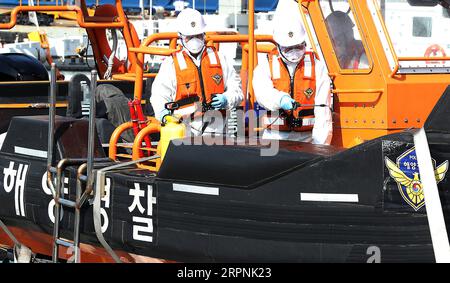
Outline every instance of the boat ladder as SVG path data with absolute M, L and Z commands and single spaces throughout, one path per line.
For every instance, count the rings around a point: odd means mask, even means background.
M 47 182 L 53 196 L 55 202 L 54 211 L 54 217 L 52 255 L 52 262 L 58 262 L 59 254 L 59 247 L 62 246 L 73 250 L 74 254 L 73 262 L 77 263 L 80 262 L 80 231 L 81 209 L 88 199 L 93 198 L 94 186 L 95 170 L 101 168 L 111 166 L 112 162 L 109 158 L 94 159 L 95 141 L 95 92 L 97 85 L 97 72 L 92 70 L 91 77 L 90 97 L 91 99 L 89 113 L 89 124 L 88 143 L 87 158 L 69 159 L 63 159 L 58 162 L 57 167 L 53 166 L 53 149 L 55 143 L 54 136 L 55 129 L 56 101 L 56 92 L 57 88 L 56 81 L 56 66 L 52 63 L 50 86 L 50 101 L 49 120 L 47 174 Z M 71 208 L 75 210 L 73 233 L 73 240 L 68 240 L 60 237 L 61 211 L 63 207 Z M 69 167 L 78 166 L 76 184 L 76 195 L 75 200 L 71 199 L 65 197 L 64 190 L 65 171 Z

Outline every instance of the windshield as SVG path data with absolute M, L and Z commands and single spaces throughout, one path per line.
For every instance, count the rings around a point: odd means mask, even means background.
M 397 0 L 375 0 L 377 8 L 382 16 L 388 31 L 398 57 L 445 57 L 450 55 L 450 16 L 447 9 L 444 9 L 441 5 L 431 6 L 413 6 L 409 3 L 417 2 L 419 1 Z M 450 64 L 446 62 L 427 61 L 419 63 L 430 68 L 430 64 L 437 67 Z M 402 67 L 411 67 L 418 66 L 418 61 L 414 62 L 401 62 Z
M 369 67 L 368 57 L 361 38 L 362 38 L 350 6 L 347 0 L 321 0 L 320 3 L 321 8 L 325 21 L 326 26 L 341 69 L 347 69 L 355 70 L 368 69 Z

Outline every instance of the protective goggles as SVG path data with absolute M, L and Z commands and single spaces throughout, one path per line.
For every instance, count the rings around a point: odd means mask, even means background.
M 287 53 L 293 50 L 299 50 L 303 51 L 306 50 L 306 46 L 307 46 L 306 42 L 304 42 L 298 45 L 288 47 L 284 47 L 280 46 L 280 51 L 284 53 Z

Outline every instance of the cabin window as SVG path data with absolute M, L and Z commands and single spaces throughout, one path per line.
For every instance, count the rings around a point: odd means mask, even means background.
M 375 7 L 380 13 L 381 17 L 385 24 L 396 53 L 398 57 L 444 57 L 450 55 L 450 38 L 447 36 L 450 32 L 450 18 L 447 17 L 448 11 L 441 5 L 437 4 L 433 5 L 428 1 L 394 0 L 367 0 L 375 2 Z M 401 67 L 410 68 L 450 65 L 448 61 L 421 61 L 417 62 L 401 62 Z
M 450 9 L 443 9 L 443 17 L 446 18 L 450 18 Z
M 414 38 L 415 37 L 431 37 L 432 35 L 432 18 L 428 17 L 413 17 L 413 26 L 412 30 Z
M 369 63 L 367 53 L 363 43 L 361 34 L 359 30 L 350 6 L 347 0 L 321 0 L 320 3 L 326 26 L 336 55 L 341 69 L 349 70 L 360 70 L 369 69 Z

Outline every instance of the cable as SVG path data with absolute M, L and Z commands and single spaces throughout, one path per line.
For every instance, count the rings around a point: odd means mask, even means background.
M 110 29 L 113 42 L 112 51 L 108 59 L 108 66 L 106 71 L 104 75 L 104 79 L 110 79 L 112 75 L 112 70 L 114 65 L 114 61 L 118 45 L 118 42 L 117 33 L 115 29 Z
M 312 104 L 304 104 L 302 105 L 301 105 L 295 108 L 295 109 L 301 107 L 318 107 L 327 108 L 332 112 L 334 111 L 332 107 L 325 104 L 314 105 Z
M 87 44 L 86 48 L 85 57 L 86 63 L 88 67 L 88 69 L 92 69 L 92 68 L 89 63 L 89 59 L 88 54 L 90 44 L 91 45 L 90 41 L 91 42 L 89 38 L 89 36 L 87 36 Z M 95 55 L 94 57 L 94 62 L 95 60 Z

